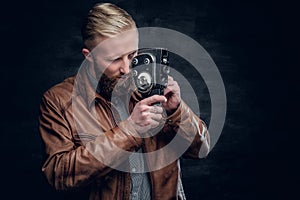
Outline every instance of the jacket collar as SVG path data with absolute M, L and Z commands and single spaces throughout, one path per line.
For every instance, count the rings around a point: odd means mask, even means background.
M 76 78 L 75 87 L 77 90 L 78 92 L 79 93 L 74 95 L 80 95 L 83 99 L 88 109 L 91 110 L 91 108 L 94 104 L 96 99 L 101 101 L 106 102 L 107 100 L 103 98 L 100 94 L 97 93 L 97 87 L 98 81 L 90 74 L 89 70 L 91 66 L 90 65 L 87 61 L 83 61 L 85 62 L 79 70 Z

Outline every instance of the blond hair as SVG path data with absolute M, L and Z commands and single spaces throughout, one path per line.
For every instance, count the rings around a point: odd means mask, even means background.
M 81 32 L 82 32 L 82 38 L 85 45 L 87 45 L 87 41 L 93 41 L 97 37 L 102 36 L 107 37 L 111 37 L 121 33 L 122 32 L 136 27 L 135 23 L 131 16 L 124 10 L 113 4 L 109 3 L 98 3 L 90 10 L 83 24 Z

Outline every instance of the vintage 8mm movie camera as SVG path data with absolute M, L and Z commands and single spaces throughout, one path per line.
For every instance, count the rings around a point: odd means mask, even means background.
M 169 60 L 169 54 L 167 50 L 162 48 L 155 48 L 153 49 L 147 48 L 143 49 L 139 49 L 137 56 L 133 58 L 132 63 L 132 76 L 134 84 L 137 90 L 142 96 L 144 98 L 157 94 L 162 95 L 164 94 L 164 90 L 167 86 L 168 82 L 168 74 L 170 73 Z

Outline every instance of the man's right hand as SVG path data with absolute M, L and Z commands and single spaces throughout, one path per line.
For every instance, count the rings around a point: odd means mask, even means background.
M 152 96 L 144 99 L 137 103 L 134 108 L 131 114 L 127 120 L 130 124 L 140 135 L 149 132 L 149 130 L 158 127 L 162 119 L 163 109 L 161 106 L 153 105 L 154 103 L 158 103 L 158 102 L 162 103 L 166 103 L 167 100 L 165 96 L 159 95 L 154 95 Z

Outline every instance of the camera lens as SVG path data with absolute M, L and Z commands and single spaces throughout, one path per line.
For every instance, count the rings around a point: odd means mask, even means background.
M 144 64 L 148 65 L 150 62 L 151 61 L 147 58 L 145 58 L 144 63 Z
M 151 89 L 152 81 L 151 75 L 147 72 L 141 72 L 138 76 L 136 80 L 136 85 L 139 91 L 141 92 L 145 92 L 150 90 Z
M 139 73 L 135 70 L 133 70 L 132 73 L 133 76 L 137 76 L 138 74 Z
M 133 58 L 132 63 L 133 65 L 137 65 L 138 63 L 138 59 L 137 58 Z

